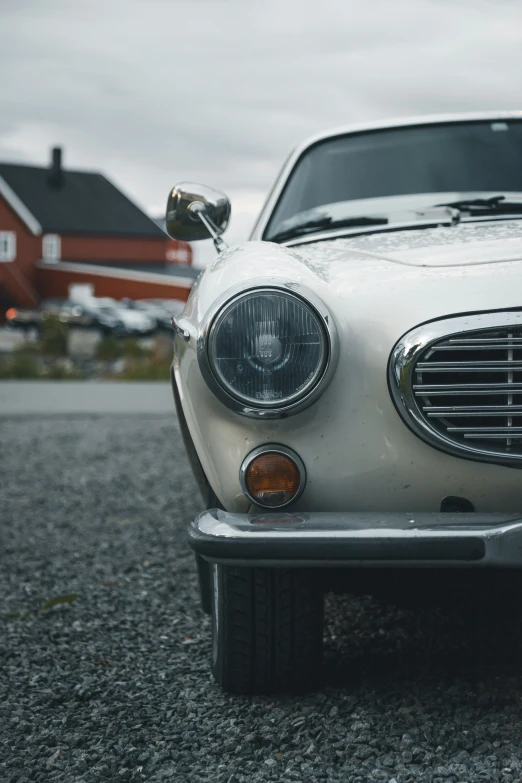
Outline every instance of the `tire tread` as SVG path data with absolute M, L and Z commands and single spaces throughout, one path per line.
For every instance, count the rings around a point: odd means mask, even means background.
M 230 693 L 257 694 L 282 691 L 298 691 L 313 687 L 319 680 L 322 660 L 323 594 L 311 573 L 300 569 L 278 569 L 218 566 L 219 601 L 218 650 L 216 659 L 213 663 L 213 673 L 218 682 Z

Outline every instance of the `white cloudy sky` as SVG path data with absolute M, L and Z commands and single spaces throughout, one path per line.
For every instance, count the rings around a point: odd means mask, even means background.
M 64 145 L 66 166 L 102 170 L 151 214 L 161 214 L 170 186 L 180 180 L 200 181 L 226 191 L 232 200 L 234 214 L 228 241 L 245 238 L 262 201 L 285 156 L 294 144 L 321 129 L 363 120 L 437 112 L 522 107 L 522 0 L 229 0 L 0 0 L 0 160 L 46 163 L 51 145 Z M 196 248 L 199 265 L 209 259 L 209 248 Z

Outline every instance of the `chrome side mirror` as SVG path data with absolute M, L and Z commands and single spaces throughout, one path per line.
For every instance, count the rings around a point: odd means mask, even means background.
M 223 250 L 226 245 L 219 237 L 226 229 L 230 218 L 231 208 L 229 200 L 226 195 L 209 187 L 193 183 L 179 183 L 172 190 L 168 198 L 166 213 L 166 226 L 168 234 L 173 238 L 190 242 L 205 239 L 212 238 L 218 251 Z

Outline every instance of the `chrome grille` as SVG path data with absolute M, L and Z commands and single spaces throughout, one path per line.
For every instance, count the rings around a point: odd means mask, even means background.
M 406 335 L 394 349 L 390 363 L 390 377 L 392 392 L 399 411 L 410 427 L 430 443 L 460 456 L 505 464 L 522 463 L 522 314 L 518 312 L 484 314 L 447 319 L 422 326 Z

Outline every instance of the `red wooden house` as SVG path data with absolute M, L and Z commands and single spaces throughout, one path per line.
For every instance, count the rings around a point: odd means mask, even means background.
M 91 283 L 96 296 L 140 298 L 169 298 L 186 299 L 195 276 L 191 266 L 192 257 L 190 245 L 170 239 L 162 229 L 100 173 L 65 170 L 62 166 L 61 148 L 53 148 L 51 164 L 48 168 L 0 162 L 0 317 L 10 306 L 35 307 L 43 297 L 67 297 L 70 283 Z

